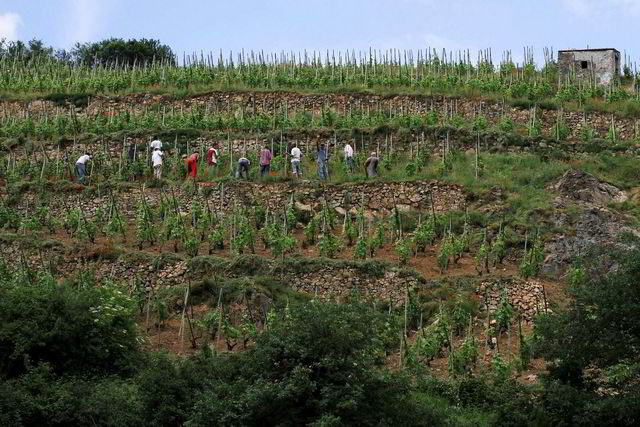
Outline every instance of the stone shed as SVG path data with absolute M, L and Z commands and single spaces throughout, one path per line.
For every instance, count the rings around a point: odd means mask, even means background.
M 562 50 L 558 51 L 558 68 L 561 78 L 565 79 L 569 76 L 574 76 L 578 79 L 584 79 L 593 81 L 597 84 L 606 85 L 619 78 L 620 74 L 620 52 L 612 48 L 604 48 L 602 49 Z

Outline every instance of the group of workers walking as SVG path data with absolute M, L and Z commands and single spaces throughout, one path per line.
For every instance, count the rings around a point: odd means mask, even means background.
M 325 144 L 317 144 L 314 154 L 317 176 L 322 180 L 329 179 L 328 162 L 328 151 Z M 154 178 L 161 180 L 164 156 L 162 149 L 162 142 L 158 139 L 154 139 L 149 146 L 152 151 L 151 156 Z M 271 161 L 273 157 L 270 148 L 266 146 L 260 150 L 259 158 L 260 176 L 264 177 L 269 175 Z M 207 149 L 206 159 L 210 176 L 217 176 L 217 166 L 219 155 L 218 145 L 214 144 Z M 302 152 L 296 144 L 291 150 L 291 170 L 294 177 L 298 178 L 302 176 L 301 161 Z M 195 152 L 183 156 L 187 172 L 187 177 L 196 177 L 199 158 L 199 152 Z M 91 156 L 85 153 L 76 161 L 75 172 L 77 182 L 84 183 L 86 175 L 86 164 L 91 160 Z M 378 173 L 378 165 L 379 161 L 376 152 L 372 152 L 364 164 L 366 176 L 370 178 L 376 177 Z M 251 161 L 243 156 L 238 159 L 235 174 L 236 178 L 248 179 Z M 344 160 L 347 170 L 352 173 L 355 169 L 354 150 L 350 144 L 346 143 L 344 147 Z M 132 143 L 129 148 L 129 157 L 131 161 L 135 158 L 135 148 Z

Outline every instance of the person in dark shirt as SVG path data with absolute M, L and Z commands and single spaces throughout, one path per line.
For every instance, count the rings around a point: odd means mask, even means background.
M 236 178 L 240 178 L 241 177 L 245 179 L 246 180 L 248 180 L 248 178 L 250 162 L 246 157 L 242 157 L 238 159 L 236 171 Z
M 328 155 L 324 144 L 319 145 L 321 146 L 316 145 L 316 151 L 315 155 L 317 176 L 322 180 L 328 180 L 328 170 L 327 166 L 328 160 Z
M 378 156 L 377 158 L 376 152 L 372 152 L 370 156 L 366 161 L 364 167 L 365 165 L 365 171 L 367 178 L 372 178 L 377 176 L 377 169 L 379 161 Z

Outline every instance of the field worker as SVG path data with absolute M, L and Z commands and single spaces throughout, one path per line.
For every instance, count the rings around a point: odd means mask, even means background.
M 154 139 L 150 144 L 150 146 L 153 152 L 154 151 L 161 150 L 162 148 L 162 143 L 160 140 L 156 139 Z
M 194 152 L 186 159 L 187 167 L 187 177 L 191 176 L 195 178 L 197 174 L 197 170 L 198 156 L 199 156 L 198 152 Z
M 211 146 L 210 146 L 207 152 L 207 161 L 209 168 L 209 174 L 211 178 L 214 175 L 218 176 L 217 175 L 217 160 L 218 154 L 217 145 L 213 145 Z
M 346 143 L 344 147 L 344 156 L 346 165 L 349 172 L 353 172 L 354 164 L 353 154 L 353 150 L 352 146 L 348 143 Z
M 236 174 L 236 178 L 240 178 L 241 177 L 245 179 L 246 180 L 248 180 L 248 178 L 250 162 L 247 158 L 243 157 L 240 157 L 237 163 Z
M 269 150 L 268 146 L 266 146 L 261 150 L 260 155 L 260 176 L 262 177 L 268 175 L 269 171 L 270 163 L 271 158 L 272 160 L 272 155 L 270 150 Z
M 301 172 L 300 159 L 301 161 L 301 150 L 297 147 L 297 143 L 296 146 L 293 147 L 291 151 L 291 156 L 292 174 L 296 177 L 300 177 L 302 173 Z
M 317 176 L 322 180 L 326 180 L 328 177 L 328 170 L 327 166 L 328 158 L 325 146 L 324 144 L 319 145 L 321 146 L 316 145 L 316 150 L 315 155 Z
M 91 156 L 85 153 L 84 155 L 80 156 L 76 162 L 75 167 L 76 182 L 80 183 L 84 183 L 85 179 L 86 163 L 91 160 Z
M 133 138 L 128 137 L 127 139 L 128 143 L 128 155 L 129 161 L 133 161 L 135 156 L 136 148 L 135 150 L 135 145 L 132 139 Z
M 368 178 L 372 178 L 377 176 L 377 169 L 379 160 L 377 156 L 376 157 L 376 152 L 372 152 L 369 158 L 366 160 L 365 165 L 365 169 L 366 175 Z
M 164 153 L 160 150 L 154 150 L 152 154 L 152 159 L 154 175 L 154 178 L 159 179 L 163 178 L 162 177 L 162 173 L 163 157 Z

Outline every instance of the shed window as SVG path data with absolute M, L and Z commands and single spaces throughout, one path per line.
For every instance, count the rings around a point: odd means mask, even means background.
M 584 69 L 588 69 L 588 61 L 581 61 L 581 68 Z

